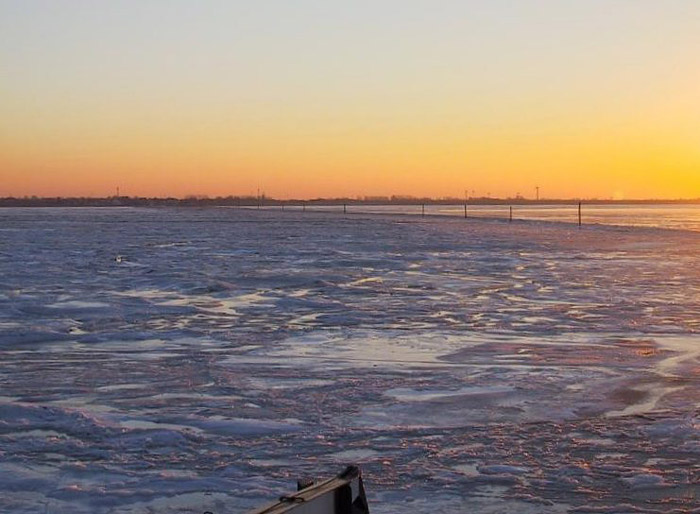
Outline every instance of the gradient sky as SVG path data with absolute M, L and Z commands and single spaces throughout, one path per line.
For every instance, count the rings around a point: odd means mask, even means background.
M 700 197 L 700 0 L 658 0 L 310 1 L 50 0 L 0 0 L 0 195 L 111 195 L 118 185 L 128 195 L 249 194 L 260 188 L 274 198 L 390 194 L 461 196 L 466 188 L 478 195 L 533 196 L 536 184 L 547 197 Z

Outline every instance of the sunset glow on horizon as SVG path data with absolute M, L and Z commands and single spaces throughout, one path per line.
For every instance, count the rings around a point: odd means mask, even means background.
M 378 195 L 448 196 L 477 195 L 534 197 L 538 185 L 541 197 L 654 198 L 700 198 L 700 3 L 693 1 L 506 1 L 264 2 L 182 1 L 66 2 L 0 0 L 0 50 L 3 78 L 0 82 L 0 196 L 109 196 L 117 190 L 131 196 L 244 195 L 262 191 L 276 199 Z

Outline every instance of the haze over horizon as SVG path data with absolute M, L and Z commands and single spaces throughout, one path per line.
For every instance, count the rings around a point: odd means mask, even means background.
M 534 197 L 537 185 L 543 198 L 700 198 L 700 3 L 693 1 L 618 0 L 577 2 L 537 1 L 425 1 L 265 3 L 162 0 L 107 2 L 29 0 L 22 2 L 0 0 L 0 51 L 3 79 L 0 83 L 0 196 L 111 196 L 117 189 L 130 196 L 255 195 L 258 188 L 274 198 L 351 197 L 370 195 L 460 196 L 466 188 L 472 196 Z

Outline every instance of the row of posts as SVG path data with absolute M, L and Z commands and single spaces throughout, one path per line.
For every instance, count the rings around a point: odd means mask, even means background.
M 578 202 L 578 226 L 581 227 L 582 225 L 582 202 Z M 508 219 L 510 223 L 513 221 L 513 207 L 509 205 L 509 215 Z M 464 218 L 467 219 L 468 217 L 468 212 L 467 203 L 465 202 L 463 206 Z M 421 217 L 425 217 L 425 204 L 421 204 Z M 347 215 L 347 204 L 343 203 L 343 213 Z M 306 205 L 305 202 L 302 206 L 302 212 L 306 212 Z M 262 203 L 258 202 L 257 207 L 259 209 L 261 208 L 261 204 Z M 285 206 L 283 203 L 280 209 L 284 210 Z
M 578 226 L 581 227 L 582 225 L 582 202 L 578 202 Z M 509 222 L 513 222 L 513 207 L 509 205 Z M 463 206 L 464 218 L 467 219 L 468 215 L 467 203 L 465 202 Z M 425 218 L 425 204 L 421 204 L 421 216 Z M 345 207 L 344 210 L 345 213 Z

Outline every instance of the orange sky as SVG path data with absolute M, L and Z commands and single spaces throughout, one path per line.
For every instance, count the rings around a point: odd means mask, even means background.
M 461 197 L 465 189 L 477 195 L 532 197 L 538 184 L 543 197 L 700 198 L 700 5 L 695 2 L 587 2 L 573 7 L 557 2 L 447 2 L 438 10 L 423 2 L 323 6 L 310 2 L 259 7 L 203 2 L 196 7 L 154 0 L 99 7 L 68 1 L 58 9 L 52 2 L 0 3 L 0 52 L 5 77 L 0 83 L 0 196 L 101 196 L 115 194 L 162 196 L 254 194 L 257 188 L 279 198 L 395 194 Z

